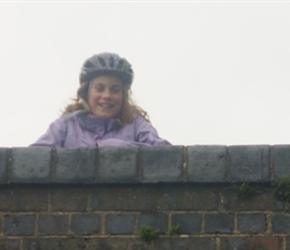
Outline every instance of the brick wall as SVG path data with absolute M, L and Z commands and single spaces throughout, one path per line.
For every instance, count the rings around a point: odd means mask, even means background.
M 290 176 L 290 145 L 214 146 L 203 146 L 170 146 L 137 148 L 133 147 L 125 148 L 112 147 L 105 148 L 55 149 L 41 147 L 29 148 L 0 148 L 0 250 L 108 250 L 112 249 L 125 250 L 149 250 L 153 249 L 180 250 L 186 249 L 201 250 L 290 250 L 290 208 L 288 203 L 279 200 L 275 197 L 272 183 L 282 176 Z M 158 238 L 148 241 L 140 237 L 140 227 L 147 225 L 158 230 Z M 245 184 L 250 185 L 252 192 L 248 197 L 239 197 L 237 190 Z M 180 225 L 178 235 L 167 235 L 171 228 Z

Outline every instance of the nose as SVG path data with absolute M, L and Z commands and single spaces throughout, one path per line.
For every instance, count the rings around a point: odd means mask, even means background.
M 103 93 L 102 97 L 106 99 L 110 99 L 111 97 L 111 91 L 108 89 L 106 89 Z

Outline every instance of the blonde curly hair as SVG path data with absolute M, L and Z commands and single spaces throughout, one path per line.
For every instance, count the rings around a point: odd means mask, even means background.
M 119 113 L 117 114 L 116 119 L 118 123 L 122 126 L 132 123 L 135 115 L 139 115 L 143 117 L 145 119 L 150 122 L 149 117 L 146 111 L 145 111 L 134 103 L 131 97 L 132 93 L 131 88 L 130 90 L 130 85 L 126 84 L 123 83 L 123 100 L 122 107 Z M 88 103 L 88 97 L 90 86 L 90 81 L 88 81 L 81 83 L 81 84 L 77 91 L 77 97 L 73 99 L 73 103 L 69 104 L 62 113 L 62 117 L 63 116 L 75 111 L 82 111 L 87 113 L 91 113 Z

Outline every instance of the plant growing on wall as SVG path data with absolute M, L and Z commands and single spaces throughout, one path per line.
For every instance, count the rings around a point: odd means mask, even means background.
M 276 198 L 282 201 L 289 202 L 290 202 L 290 176 L 283 176 L 279 178 L 277 178 L 279 179 L 272 184 L 274 188 L 274 193 Z
M 142 225 L 140 229 L 140 237 L 145 240 L 149 241 L 150 240 L 156 239 L 158 236 L 158 229 L 155 228 L 151 226 Z
M 236 194 L 239 199 L 243 199 L 251 197 L 253 194 L 254 196 L 255 191 L 253 187 L 252 187 L 247 183 L 243 183 L 240 185 L 235 185 L 233 188 Z
M 171 235 L 170 236 L 179 234 L 180 225 L 179 224 L 177 225 L 172 225 L 169 229 L 167 233 L 167 235 Z

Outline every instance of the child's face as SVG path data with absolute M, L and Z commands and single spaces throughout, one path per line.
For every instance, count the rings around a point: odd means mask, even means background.
M 123 95 L 123 86 L 121 81 L 117 77 L 111 76 L 98 76 L 92 80 L 91 86 L 88 98 L 88 102 L 91 112 L 97 116 L 107 119 L 108 118 L 114 118 L 118 114 L 122 107 Z

